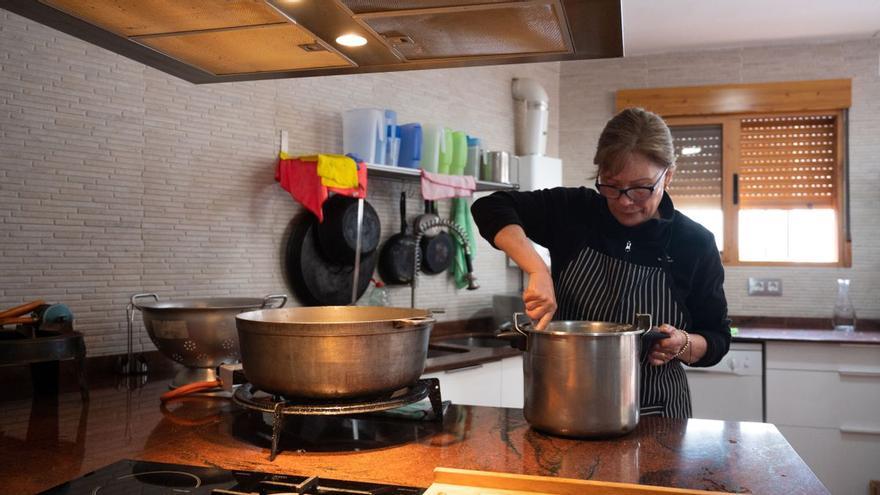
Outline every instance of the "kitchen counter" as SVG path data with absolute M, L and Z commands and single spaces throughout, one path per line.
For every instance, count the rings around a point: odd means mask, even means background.
M 522 352 L 509 346 L 492 347 L 448 345 L 448 339 L 472 337 L 492 338 L 492 332 L 488 330 L 482 332 L 472 332 L 460 334 L 444 335 L 432 341 L 425 372 L 429 373 L 466 367 L 499 360 L 518 355 Z M 805 329 L 762 327 L 738 327 L 738 332 L 733 338 L 733 342 L 755 342 L 778 341 L 856 344 L 880 344 L 880 331 L 858 331 L 850 333 L 821 329 Z M 431 350 L 435 351 L 435 357 L 431 357 Z M 445 351 L 447 349 L 456 349 L 459 351 Z
M 646 417 L 630 435 L 608 440 L 581 441 L 548 436 L 530 429 L 520 410 L 451 405 L 441 422 L 379 418 L 351 420 L 329 417 L 297 419 L 289 417 L 281 444 L 281 452 L 273 463 L 268 460 L 270 432 L 261 415 L 246 412 L 223 398 L 188 398 L 161 411 L 158 396 L 167 389 L 164 379 L 130 391 L 123 384 L 91 388 L 91 402 L 83 405 L 76 391 L 46 398 L 0 401 L 3 425 L 0 434 L 0 474 L 6 493 L 34 493 L 124 458 L 248 470 L 282 472 L 427 487 L 433 481 L 432 470 L 438 466 L 723 491 L 770 494 L 828 493 L 820 482 L 772 424 L 698 420 L 676 420 Z
M 851 333 L 820 329 L 763 328 L 759 327 L 738 327 L 738 334 L 733 337 L 733 341 L 742 342 L 753 342 L 776 341 L 834 343 L 852 344 L 880 344 L 880 331 L 856 331 Z

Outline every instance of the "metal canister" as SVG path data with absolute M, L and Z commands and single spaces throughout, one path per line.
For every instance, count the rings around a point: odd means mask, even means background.
M 510 183 L 510 154 L 505 151 L 488 151 L 485 156 L 481 169 L 480 179 L 488 181 L 506 183 Z

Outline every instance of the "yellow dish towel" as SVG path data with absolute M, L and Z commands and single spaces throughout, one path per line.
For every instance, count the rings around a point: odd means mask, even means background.
M 305 161 L 317 161 L 317 174 L 321 177 L 322 183 L 325 187 L 342 188 L 356 188 L 359 184 L 357 170 L 357 163 L 351 158 L 345 155 L 325 154 L 300 157 L 299 159 Z

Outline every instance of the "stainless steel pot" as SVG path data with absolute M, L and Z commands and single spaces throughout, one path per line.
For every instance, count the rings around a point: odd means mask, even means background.
M 239 360 L 239 345 L 234 316 L 239 313 L 261 308 L 283 307 L 287 300 L 287 295 L 269 295 L 262 298 L 222 297 L 192 299 L 160 300 L 156 294 L 136 294 L 130 298 L 131 305 L 142 312 L 144 324 L 151 340 L 165 356 L 185 366 L 172 381 L 172 388 L 194 382 L 211 381 L 217 379 L 214 369 L 221 364 Z
M 263 391 L 285 396 L 330 399 L 365 397 L 399 389 L 417 381 L 424 370 L 430 333 L 435 321 L 428 311 L 407 308 L 341 306 L 278 309 L 254 311 L 236 316 L 244 372 L 249 382 Z
M 523 325 L 520 318 L 522 314 L 517 312 L 514 316 L 515 332 L 507 332 L 498 336 L 510 340 L 524 351 L 524 417 L 534 428 L 557 435 L 576 437 L 605 437 L 626 434 L 635 428 L 639 419 L 640 398 L 639 393 L 641 348 L 669 335 L 651 329 L 651 315 L 636 315 L 637 325 L 590 321 L 553 321 L 543 330 L 536 330 L 530 323 Z

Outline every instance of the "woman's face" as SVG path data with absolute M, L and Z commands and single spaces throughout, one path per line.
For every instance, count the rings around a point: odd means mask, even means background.
M 599 185 L 612 187 L 599 187 L 600 193 L 606 197 L 609 209 L 612 214 L 620 224 L 630 227 L 638 225 L 652 218 L 659 217 L 658 208 L 666 186 L 671 179 L 673 170 L 656 163 L 640 153 L 631 153 L 626 158 L 621 172 L 614 176 L 599 175 L 598 181 Z M 634 190 L 625 195 L 612 188 L 623 189 L 639 187 L 654 187 L 653 192 Z M 647 197 L 643 199 L 631 199 L 647 193 Z

